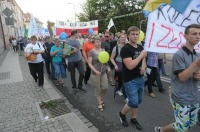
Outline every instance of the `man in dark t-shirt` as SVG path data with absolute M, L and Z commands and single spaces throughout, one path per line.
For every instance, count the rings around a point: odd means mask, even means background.
M 46 37 L 47 41 L 44 45 L 45 51 L 45 52 L 47 56 L 45 59 L 45 64 L 46 68 L 49 78 L 55 79 L 54 74 L 55 76 L 55 72 L 52 61 L 52 57 L 50 55 L 51 48 L 54 46 L 54 42 L 52 42 L 52 40 L 50 36 L 48 36 Z
M 123 78 L 123 84 L 127 95 L 128 101 L 128 103 L 124 105 L 124 106 L 121 112 L 119 112 L 120 122 L 121 120 L 122 125 L 127 127 L 128 125 L 127 121 L 126 120 L 126 115 L 130 110 L 132 114 L 131 120 L 131 123 L 136 129 L 141 130 L 143 129 L 136 119 L 137 118 L 138 108 L 139 104 L 141 104 L 143 96 L 144 88 L 144 77 L 143 77 L 145 70 L 146 66 L 146 62 L 145 57 L 147 56 L 147 52 L 143 50 L 142 46 L 137 44 L 137 42 L 139 38 L 139 33 L 140 31 L 138 27 L 133 26 L 128 29 L 128 33 L 129 43 L 124 46 L 121 50 L 120 54 L 122 59 L 123 65 L 122 69 L 123 75 L 122 80 Z

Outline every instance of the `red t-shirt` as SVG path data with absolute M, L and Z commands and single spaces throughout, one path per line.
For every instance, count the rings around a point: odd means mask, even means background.
M 82 51 L 85 51 L 87 58 L 88 56 L 88 54 L 90 50 L 94 48 L 94 46 L 90 41 L 86 41 L 88 42 L 85 42 L 82 48 Z

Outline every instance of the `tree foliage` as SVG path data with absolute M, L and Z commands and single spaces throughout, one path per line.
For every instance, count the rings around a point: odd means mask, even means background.
M 105 29 L 107 28 L 110 18 L 114 18 L 113 19 L 116 29 L 113 27 L 110 29 L 112 33 L 113 32 L 124 30 L 125 30 L 129 29 L 127 28 L 134 25 L 140 27 L 140 21 L 143 20 L 144 20 L 143 14 L 142 13 L 132 16 L 128 15 L 128 14 L 137 12 L 141 12 L 144 6 L 144 2 L 137 2 L 137 0 L 86 0 L 86 2 L 82 5 L 83 11 L 83 12 L 78 15 L 79 19 L 82 23 L 84 21 L 95 20 L 99 20 L 99 32 L 101 32 Z M 114 17 L 118 16 L 122 16 L 120 15 L 126 15 L 125 17 L 117 18 Z M 142 30 L 146 29 L 146 27 L 141 26 L 143 27 Z

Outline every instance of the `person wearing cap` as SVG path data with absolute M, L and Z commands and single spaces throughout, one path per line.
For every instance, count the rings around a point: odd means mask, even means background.
M 46 68 L 49 78 L 55 79 L 55 72 L 54 67 L 52 61 L 52 57 L 50 55 L 51 48 L 55 45 L 50 36 L 48 36 L 46 37 L 47 41 L 44 45 L 46 54 L 47 54 L 47 57 L 45 59 L 45 64 Z

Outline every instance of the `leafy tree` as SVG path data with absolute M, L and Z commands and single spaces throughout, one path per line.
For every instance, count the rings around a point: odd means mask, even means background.
M 99 20 L 99 32 L 101 32 L 105 29 L 106 29 L 108 24 L 110 20 L 110 18 L 113 18 L 114 23 L 117 30 L 117 31 L 126 30 L 127 30 L 127 28 L 133 25 L 140 27 L 140 21 L 143 20 L 144 20 L 143 14 L 141 13 L 133 15 L 127 15 L 130 14 L 138 12 L 142 12 L 142 10 L 144 6 L 144 2 L 137 2 L 137 0 L 92 0 L 86 0 L 86 2 L 82 5 L 83 11 L 83 13 L 82 13 L 78 16 L 80 21 L 97 20 Z M 116 32 L 114 27 L 110 28 L 111 32 Z M 125 15 L 125 17 L 117 18 L 114 17 L 118 16 L 122 16 L 120 15 Z

